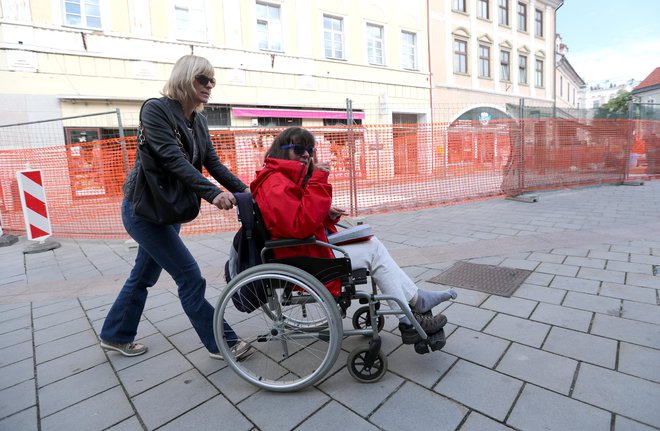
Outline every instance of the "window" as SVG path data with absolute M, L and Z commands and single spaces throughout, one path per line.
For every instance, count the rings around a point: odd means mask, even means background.
M 527 56 L 523 55 L 519 55 L 519 83 L 522 84 L 527 84 Z
M 206 41 L 206 24 L 207 16 L 204 9 L 204 0 L 191 0 L 187 1 L 179 0 L 175 0 L 175 7 L 176 29 L 176 38 L 180 40 L 195 41 Z
M 536 9 L 535 12 L 535 36 L 539 37 L 543 37 L 543 12 L 540 10 Z
M 518 30 L 525 32 L 527 31 L 527 5 L 523 3 L 518 3 L 517 9 L 518 11 Z
M 384 64 L 383 55 L 383 27 L 378 25 L 367 24 L 367 46 L 368 62 L 371 64 L 382 65 Z
M 454 73 L 467 74 L 467 42 L 459 39 L 454 39 Z
M 600 101 L 598 100 L 594 100 L 593 103 L 593 108 L 599 108 L 600 106 Z
M 291 118 L 269 117 L 259 117 L 257 122 L 259 127 L 283 127 L 302 126 L 302 118 Z
M 479 77 L 483 77 L 487 78 L 491 76 L 490 71 L 490 47 L 483 45 L 479 45 Z
M 536 59 L 535 66 L 535 86 L 538 87 L 543 87 L 544 83 L 543 78 L 543 60 Z
M 467 12 L 466 5 L 466 0 L 453 0 L 453 9 L 457 11 L 464 12 L 464 13 Z
M 480 18 L 485 19 L 489 19 L 489 0 L 478 0 L 477 7 L 478 7 L 477 12 L 477 16 Z
M 257 24 L 258 44 L 260 49 L 282 51 L 282 29 L 280 17 L 280 7 L 276 5 L 272 5 L 264 3 L 257 3 L 256 6 Z
M 509 0 L 499 0 L 499 24 L 502 25 L 509 26 Z
M 503 81 L 510 81 L 510 51 L 500 51 L 500 64 L 501 68 L 500 73 L 500 79 Z
M 101 21 L 99 0 L 65 0 L 64 4 L 65 8 L 65 17 L 66 25 L 81 27 L 86 27 L 100 29 L 101 27 Z
M 405 31 L 402 31 L 402 67 L 406 69 L 417 70 L 417 62 L 416 35 L 417 34 Z
M 323 21 L 324 27 L 324 40 L 325 58 L 344 59 L 343 46 L 343 20 L 340 18 L 324 15 Z
M 560 76 L 560 85 L 559 83 L 560 91 L 560 97 L 563 97 L 563 78 L 564 77 Z

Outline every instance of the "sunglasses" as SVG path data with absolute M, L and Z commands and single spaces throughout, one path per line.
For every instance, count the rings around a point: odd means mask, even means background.
M 195 80 L 202 85 L 205 86 L 210 82 L 213 88 L 214 86 L 215 88 L 216 82 L 215 78 L 210 78 L 205 75 L 201 74 L 195 76 Z
M 314 153 L 315 149 L 313 146 L 309 146 L 309 147 L 301 145 L 295 144 L 289 144 L 281 147 L 283 149 L 293 149 L 294 153 L 299 156 L 303 156 L 306 151 L 311 157 Z

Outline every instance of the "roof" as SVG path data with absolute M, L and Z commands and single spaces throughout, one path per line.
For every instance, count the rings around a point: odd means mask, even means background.
M 655 87 L 660 88 L 660 67 L 656 67 L 655 70 L 650 73 L 639 85 L 634 88 L 632 92 L 635 93 Z

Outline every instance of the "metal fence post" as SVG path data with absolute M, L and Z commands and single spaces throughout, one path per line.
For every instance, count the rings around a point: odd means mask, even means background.
M 129 170 L 128 159 L 126 147 L 125 134 L 122 121 L 121 116 L 120 108 L 116 108 L 116 112 L 118 124 L 118 130 L 119 134 L 123 165 L 125 175 Z

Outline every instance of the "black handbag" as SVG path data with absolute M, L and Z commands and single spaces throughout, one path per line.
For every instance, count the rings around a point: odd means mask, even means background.
M 201 200 L 196 194 L 176 177 L 170 173 L 163 170 L 144 134 L 141 118 L 141 108 L 140 115 L 140 121 L 138 130 L 136 158 L 139 157 L 140 167 L 137 173 L 133 201 L 133 207 L 136 215 L 148 221 L 162 225 L 186 223 L 195 219 L 199 213 Z M 181 141 L 180 135 L 172 115 L 168 107 L 166 107 L 179 147 L 189 161 L 190 159 Z

